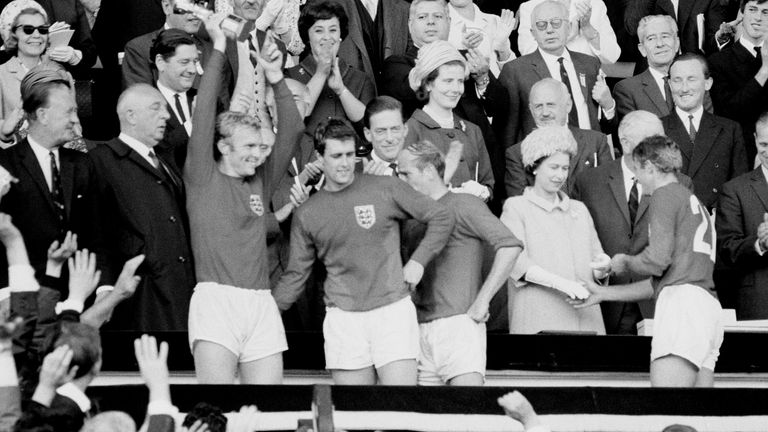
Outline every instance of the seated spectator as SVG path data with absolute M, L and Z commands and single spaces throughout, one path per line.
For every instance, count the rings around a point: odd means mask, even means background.
M 528 109 L 530 90 L 534 83 L 545 77 L 550 77 L 560 81 L 567 86 L 573 103 L 573 108 L 569 114 L 569 125 L 611 133 L 615 125 L 615 103 L 605 82 L 598 60 L 590 55 L 579 53 L 566 48 L 568 37 L 571 31 L 568 8 L 559 1 L 545 0 L 534 7 L 530 14 L 530 21 L 534 24 L 531 31 L 537 43 L 537 49 L 505 65 L 499 80 L 508 92 L 509 102 L 508 115 L 504 124 L 505 128 L 503 139 L 508 145 L 521 141 L 536 125 Z
M 305 120 L 307 130 L 314 131 L 318 123 L 329 117 L 337 117 L 347 119 L 355 124 L 363 119 L 365 106 L 375 95 L 375 86 L 371 78 L 364 73 L 351 67 L 337 56 L 340 43 L 347 35 L 348 17 L 342 6 L 335 2 L 329 0 L 313 2 L 305 6 L 299 19 L 299 31 L 303 41 L 310 46 L 310 54 L 298 65 L 287 70 L 287 76 L 307 85 L 308 91 L 308 101 L 311 112 Z
M 705 92 L 711 88 L 712 83 L 707 62 L 704 58 L 696 54 L 683 54 L 675 59 L 670 67 L 670 85 L 675 108 L 669 115 L 661 119 L 666 133 L 678 146 L 683 158 L 681 172 L 692 179 L 696 195 L 709 210 L 714 206 L 723 183 L 746 172 L 749 166 L 745 150 L 743 135 L 739 124 L 731 120 L 710 114 L 704 110 L 703 104 Z
M 568 20 L 570 24 L 570 31 L 567 37 L 566 45 L 569 50 L 597 57 L 602 64 L 613 64 L 618 60 L 621 53 L 615 33 L 608 18 L 606 6 L 604 0 L 572 0 L 562 2 L 569 6 Z M 527 0 L 520 5 L 519 13 L 520 25 L 518 29 L 518 49 L 522 56 L 537 50 L 537 43 L 531 32 L 533 24 L 530 19 L 531 11 L 545 0 Z
M 472 48 L 477 49 L 478 53 L 488 60 L 490 71 L 495 77 L 499 76 L 502 65 L 516 58 L 512 50 L 509 38 L 517 23 L 513 12 L 507 9 L 502 10 L 501 16 L 487 14 L 481 11 L 479 7 L 470 0 L 451 0 L 448 4 L 450 24 L 450 30 L 448 40 L 456 49 L 461 50 Z
M 605 269 L 592 271 L 591 264 L 593 260 L 606 260 L 589 212 L 582 202 L 570 199 L 561 189 L 567 178 L 570 164 L 577 151 L 577 145 L 568 129 L 561 126 L 551 126 L 535 129 L 521 144 L 523 165 L 535 176 L 534 185 L 526 188 L 522 195 L 507 199 L 500 219 L 524 245 L 512 272 L 508 287 L 509 333 L 533 334 L 544 331 L 580 331 L 604 334 L 605 330 L 600 308 L 595 307 L 578 310 L 572 308 L 564 301 L 565 297 L 585 298 L 590 294 L 578 281 L 596 278 L 601 279 L 607 275 Z
M 711 95 L 716 115 L 723 116 L 739 123 L 742 129 L 749 163 L 753 161 L 757 151 L 755 147 L 755 124 L 759 116 L 768 109 L 768 55 L 768 46 L 765 42 L 768 19 L 768 0 L 750 0 L 742 2 L 741 7 L 743 18 L 738 27 L 741 31 L 741 36 L 733 43 L 708 58 L 713 80 Z
M 643 18 L 638 25 L 637 34 L 640 41 L 638 47 L 641 54 L 648 62 L 648 69 L 639 74 L 621 81 L 614 86 L 614 97 L 616 101 L 617 114 L 620 119 L 630 112 L 638 110 L 648 111 L 660 117 L 664 117 L 674 110 L 674 104 L 669 82 L 669 67 L 677 54 L 679 49 L 680 43 L 676 24 L 673 18 L 667 15 L 651 15 Z
M 20 130 L 24 118 L 21 103 L 21 81 L 30 69 L 34 67 L 45 67 L 56 70 L 60 70 L 62 78 L 70 82 L 73 89 L 72 78 L 59 63 L 51 61 L 47 54 L 49 25 L 46 16 L 37 8 L 27 8 L 22 10 L 13 19 L 8 39 L 5 41 L 7 49 L 16 54 L 0 67 L 0 120 L 2 124 L 0 128 L 0 140 L 7 146 L 18 141 L 19 136 L 13 136 Z M 42 62 L 46 66 L 39 66 Z
M 455 188 L 454 192 L 470 193 L 486 201 L 491 197 L 494 183 L 494 179 L 487 150 L 480 129 L 475 125 L 453 114 L 453 110 L 457 105 L 464 90 L 464 81 L 469 74 L 469 67 L 465 59 L 455 48 L 445 41 L 438 40 L 423 46 L 419 51 L 419 56 L 414 67 L 409 74 L 409 82 L 411 89 L 421 95 L 427 102 L 423 109 L 417 109 L 407 123 L 408 129 L 405 141 L 405 146 L 424 140 L 430 141 L 445 155 L 454 141 L 458 141 L 463 147 L 461 154 L 461 161 L 452 178 L 448 179 Z
M 569 112 L 572 108 L 572 103 L 565 85 L 553 78 L 545 78 L 535 84 L 531 89 L 529 108 L 538 127 L 553 126 L 566 126 Z M 611 152 L 605 135 L 597 131 L 581 129 L 572 126 L 568 126 L 577 144 L 577 152 L 571 162 L 567 180 L 564 184 L 563 191 L 570 196 L 574 188 L 576 176 L 581 173 L 612 161 Z M 506 149 L 506 168 L 505 183 L 507 196 L 511 197 L 522 194 L 525 188 L 534 184 L 534 176 L 523 167 L 521 152 L 521 144 L 516 144 Z

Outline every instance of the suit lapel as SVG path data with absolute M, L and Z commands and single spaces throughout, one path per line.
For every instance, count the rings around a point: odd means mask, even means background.
M 668 117 L 669 121 L 669 130 L 666 130 L 668 136 L 676 142 L 685 160 L 683 164 L 686 173 L 691 173 L 690 164 L 693 154 L 693 145 L 690 141 L 687 129 L 683 124 L 676 111 L 672 111 Z M 688 169 L 685 169 L 687 160 Z
M 659 88 L 650 71 L 651 70 L 647 70 L 641 74 L 641 82 L 643 86 L 643 91 L 660 112 L 670 112 L 667 103 L 664 99 Z
M 552 78 L 546 63 L 540 53 L 538 49 L 530 55 L 529 59 L 533 70 L 537 75 L 538 79 L 548 78 Z
M 51 209 L 55 211 L 55 209 L 49 187 L 43 173 L 42 168 L 39 163 L 27 140 L 25 140 L 18 144 L 20 147 L 19 155 L 21 159 L 22 166 L 26 169 L 29 175 L 39 188 L 41 193 L 45 198 Z
M 762 168 L 759 167 L 751 172 L 751 186 L 757 195 L 761 202 L 765 210 L 768 211 L 768 184 L 765 177 L 762 172 Z
M 720 132 L 720 127 L 715 123 L 714 119 L 708 113 L 704 112 L 696 136 L 696 141 L 693 147 L 693 153 L 689 169 L 690 177 L 693 177 L 711 151 Z
M 156 178 L 163 181 L 164 179 L 160 172 L 156 169 L 140 155 L 119 139 L 115 139 L 107 143 L 112 149 L 116 153 L 122 157 L 126 157 Z
M 611 190 L 616 203 L 622 214 L 626 223 L 631 227 L 632 223 L 629 219 L 629 213 L 624 184 L 622 169 L 620 160 L 616 161 L 620 163 L 614 164 L 609 173 L 608 184 Z
M 65 204 L 65 209 L 67 220 L 69 220 L 72 204 L 72 198 L 74 190 L 74 165 L 68 154 L 60 149 L 59 152 L 61 182 L 62 186 Z

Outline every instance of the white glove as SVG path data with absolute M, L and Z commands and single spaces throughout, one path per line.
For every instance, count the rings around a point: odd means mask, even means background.
M 490 196 L 490 193 L 487 186 L 481 184 L 473 180 L 470 180 L 463 183 L 460 187 L 451 189 L 452 192 L 457 193 L 465 193 L 473 195 L 483 200 L 487 200 Z
M 609 256 L 603 253 L 595 257 L 590 264 L 593 272 L 593 276 L 595 280 L 601 280 L 605 278 L 610 274 L 611 270 L 611 265 L 610 267 L 611 260 Z
M 257 29 L 264 31 L 271 26 L 282 11 L 285 5 L 285 0 L 267 0 L 262 13 L 256 20 L 254 24 Z
M 533 283 L 558 290 L 564 293 L 573 299 L 585 299 L 589 297 L 590 293 L 585 287 L 578 283 L 567 279 L 550 272 L 538 266 L 532 266 L 527 271 L 525 275 L 525 280 Z

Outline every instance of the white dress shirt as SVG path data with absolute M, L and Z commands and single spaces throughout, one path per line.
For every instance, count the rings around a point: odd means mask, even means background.
M 703 112 L 703 106 L 701 105 L 691 112 L 687 112 L 677 107 L 676 106 L 675 111 L 685 127 L 688 132 L 689 128 L 689 115 L 694 115 L 692 120 L 697 133 L 700 129 L 700 123 L 702 118 Z
M 754 48 L 760 48 L 762 47 L 762 43 L 758 45 L 756 45 L 751 42 L 744 37 L 742 35 L 739 40 L 739 43 L 741 43 L 753 57 L 757 57 L 757 53 Z
M 123 132 L 121 132 L 117 139 L 119 139 L 137 153 L 153 167 L 158 168 L 155 164 L 155 162 L 149 155 L 151 148 L 144 144 L 138 140 L 130 136 Z
M 583 74 L 579 76 L 576 71 L 569 52 L 566 48 L 560 56 L 555 56 L 540 50 L 539 51 L 546 64 L 552 78 L 561 81 L 559 57 L 564 59 L 563 63 L 570 82 L 574 104 L 573 108 L 577 110 L 579 125 L 570 125 L 583 129 L 591 129 L 588 105 L 583 91 L 586 87 L 586 78 Z
M 156 83 L 158 89 L 166 100 L 169 106 L 176 118 L 183 126 L 187 132 L 187 136 L 191 136 L 192 128 L 191 113 L 189 107 L 190 106 L 186 92 L 177 92 L 167 87 L 159 81 Z M 178 93 L 183 115 L 185 121 L 181 123 L 181 116 L 176 106 L 175 97 Z
M 648 67 L 652 77 L 656 83 L 659 89 L 664 100 L 666 101 L 666 93 L 664 87 L 664 78 L 668 75 L 651 67 Z
M 55 158 L 56 167 L 60 169 L 60 164 L 59 151 L 58 147 L 49 150 L 36 142 L 30 135 L 27 139 L 34 154 L 38 162 L 46 181 L 49 191 L 52 191 L 52 173 L 50 167 L 50 152 L 53 151 Z
M 394 162 L 396 166 L 397 164 L 397 160 L 389 162 L 384 160 L 378 156 L 375 149 L 373 149 L 370 154 L 373 161 L 380 162 L 385 164 L 388 166 L 386 170 L 386 175 L 390 175 L 390 177 L 393 173 L 393 169 L 389 165 Z

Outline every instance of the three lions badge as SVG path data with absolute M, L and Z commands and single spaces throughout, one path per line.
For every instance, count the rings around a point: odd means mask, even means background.
M 361 206 L 355 206 L 354 210 L 357 223 L 364 229 L 369 229 L 375 224 L 376 220 L 375 210 L 373 205 L 365 205 Z
M 263 216 L 264 212 L 264 207 L 260 195 L 256 194 L 251 194 L 250 197 L 250 203 L 249 201 L 250 208 L 255 214 L 259 216 Z

